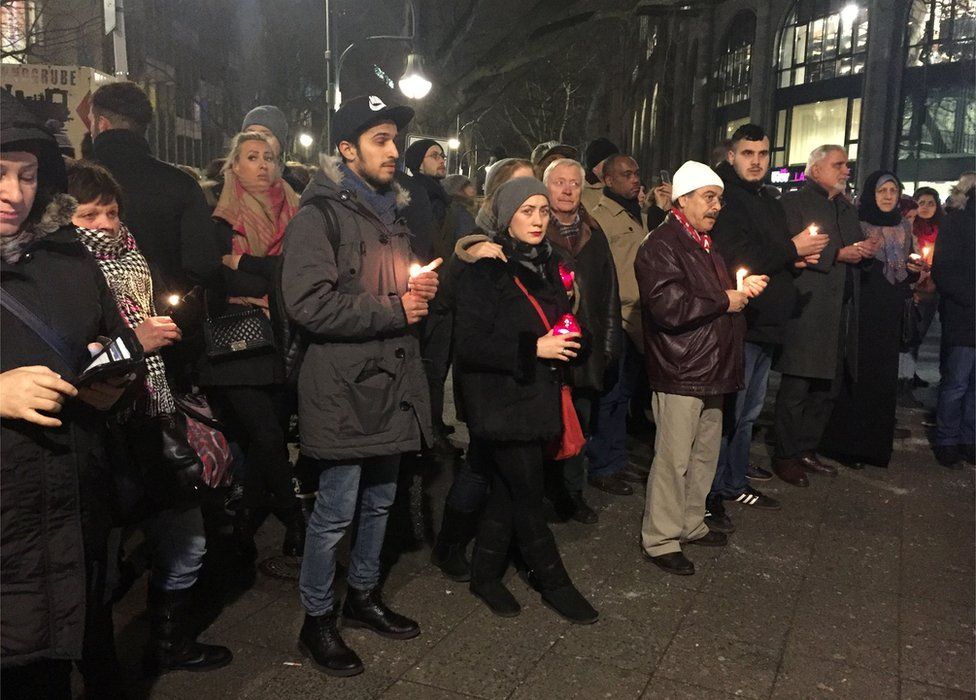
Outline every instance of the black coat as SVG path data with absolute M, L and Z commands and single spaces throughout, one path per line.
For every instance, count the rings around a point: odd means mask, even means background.
M 68 400 L 60 416 L 61 428 L 45 428 L 19 420 L 4 419 L 0 424 L 0 643 L 2 664 L 21 664 L 40 657 L 76 659 L 80 658 L 86 611 L 86 564 L 91 570 L 99 561 L 104 569 L 109 512 L 109 473 L 101 444 L 104 417 L 76 400 Z M 0 348 L 0 370 L 7 371 L 24 366 L 43 365 L 69 379 L 83 368 L 86 344 L 101 336 L 134 338 L 121 317 L 101 272 L 86 248 L 76 240 L 73 227 L 66 226 L 37 241 L 17 263 L 0 263 L 0 280 L 5 291 L 18 299 L 61 335 L 68 347 L 75 348 L 82 359 L 78 366 L 70 367 L 43 341 L 4 308 L 0 314 L 3 342 Z
M 976 329 L 974 325 L 974 298 L 976 294 L 976 216 L 976 194 L 971 191 L 965 209 L 950 211 L 941 223 L 932 266 L 932 275 L 940 296 L 940 320 L 942 324 L 942 340 L 948 346 L 976 346 Z
M 794 263 L 798 258 L 786 217 L 782 204 L 769 193 L 762 183 L 751 184 L 741 179 L 729 163 L 724 162 L 715 169 L 725 182 L 724 203 L 710 235 L 731 272 L 743 266 L 752 274 L 769 275 L 769 282 L 762 294 L 751 300 L 743 313 L 747 324 L 746 341 L 756 343 L 781 344 L 784 327 L 796 306 L 797 294 L 794 282 Z
M 508 264 L 496 259 L 483 259 L 463 267 L 457 285 L 455 316 L 455 375 L 459 384 L 463 411 L 470 433 L 482 439 L 528 441 L 552 439 L 561 432 L 560 394 L 561 378 L 557 361 L 542 360 L 536 357 L 536 340 L 547 333 L 546 328 L 529 300 L 516 285 L 513 277 L 518 277 L 540 304 L 552 325 L 570 308 L 558 274 L 556 256 L 550 256 L 545 279 L 523 267 L 510 257 Z
M 574 272 L 580 299 L 575 314 L 591 345 L 587 359 L 571 369 L 572 388 L 602 392 L 612 384 L 608 375 L 616 376 L 616 361 L 621 355 L 623 336 L 619 292 L 614 260 L 606 237 L 596 222 L 581 208 L 581 228 L 576 244 L 571 247 L 560 235 L 554 220 L 550 220 L 547 238 L 556 250 L 561 252 Z
M 126 129 L 113 129 L 99 134 L 93 141 L 95 159 L 109 170 L 123 190 L 122 215 L 150 266 L 166 286 L 160 293 L 186 292 L 196 284 L 217 285 L 220 277 L 220 259 L 215 242 L 210 212 L 200 186 L 186 173 L 153 157 L 146 139 Z
M 430 199 L 424 187 L 413 178 L 405 173 L 398 170 L 395 174 L 395 181 L 408 195 L 400 212 L 405 221 L 411 236 L 411 247 L 415 256 L 422 262 L 426 263 L 433 259 L 433 242 L 439 226 L 435 220 Z

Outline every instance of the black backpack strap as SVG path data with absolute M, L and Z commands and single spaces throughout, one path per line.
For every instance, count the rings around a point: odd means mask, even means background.
M 305 204 L 313 206 L 320 211 L 324 218 L 326 223 L 326 235 L 332 249 L 337 263 L 338 250 L 340 245 L 340 230 L 338 218 L 332 205 L 326 196 L 317 196 L 309 199 Z
M 16 317 L 50 347 L 65 363 L 73 372 L 77 369 L 81 357 L 80 353 L 73 353 L 63 339 L 19 300 L 7 291 L 0 288 L 0 306 L 6 309 Z

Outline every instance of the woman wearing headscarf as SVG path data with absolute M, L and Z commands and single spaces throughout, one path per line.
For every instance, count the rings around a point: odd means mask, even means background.
M 582 624 L 594 623 L 599 615 L 572 584 L 543 513 L 543 473 L 546 444 L 561 434 L 560 388 L 565 367 L 581 350 L 579 333 L 556 334 L 552 329 L 570 307 L 560 276 L 557 259 L 545 237 L 549 219 L 548 191 L 536 178 L 515 178 L 498 189 L 492 202 L 493 240 L 504 250 L 506 259 L 485 258 L 462 268 L 456 295 L 456 374 L 471 440 L 486 462 L 491 479 L 490 493 L 479 523 L 472 565 L 470 589 L 498 616 L 515 616 L 521 607 L 502 581 L 507 565 L 510 545 L 514 541 L 546 605 L 571 622 Z
M 886 467 L 890 461 L 895 431 L 895 417 L 898 389 L 898 367 L 906 303 L 912 301 L 913 285 L 928 268 L 923 261 L 909 257 L 914 253 L 914 237 L 911 225 L 902 217 L 899 206 L 902 184 L 890 171 L 876 171 L 867 177 L 858 205 L 858 213 L 865 238 L 877 242 L 877 250 L 873 258 L 862 264 L 860 272 L 860 315 L 858 329 L 857 382 L 844 381 L 822 444 L 823 452 L 836 456 L 850 466 L 859 467 L 864 463 Z
M 124 324 L 97 264 L 77 239 L 70 219 L 75 202 L 65 194 L 66 174 L 56 140 L 16 98 L 0 90 L 0 276 L 3 299 L 0 354 L 0 628 L 0 683 L 4 698 L 71 698 L 71 661 L 98 655 L 98 668 L 84 667 L 89 697 L 119 697 L 119 677 L 111 635 L 111 612 L 105 601 L 112 476 L 104 449 L 105 413 L 120 398 L 123 390 L 102 382 L 86 391 L 72 385 L 92 359 L 89 353 L 100 337 L 123 338 L 131 349 L 139 348 L 135 337 Z
M 201 372 L 201 385 L 206 387 L 219 413 L 246 450 L 244 469 L 244 492 L 234 520 L 235 541 L 241 553 L 248 558 L 255 557 L 254 534 L 270 511 L 286 526 L 283 554 L 300 556 L 303 549 L 304 525 L 299 503 L 294 493 L 286 438 L 290 410 L 281 349 L 269 349 L 208 360 Z M 228 296 L 226 300 L 210 300 L 210 315 L 221 315 L 248 307 L 260 309 L 270 317 L 277 307 L 271 298 L 276 293 L 274 281 L 285 229 L 297 210 L 299 197 L 281 177 L 280 162 L 266 136 L 253 131 L 237 134 L 223 167 L 224 185 L 214 213 L 215 231 L 223 254 L 224 276 Z

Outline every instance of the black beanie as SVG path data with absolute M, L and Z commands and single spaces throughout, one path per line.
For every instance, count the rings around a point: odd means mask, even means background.
M 585 166 L 587 171 L 591 171 L 595 167 L 601 162 L 610 156 L 621 152 L 618 147 L 606 138 L 600 137 L 590 142 L 586 148 L 585 153 Z
M 38 187 L 51 192 L 65 192 L 67 188 L 67 178 L 64 162 L 59 150 L 57 141 L 54 136 L 45 126 L 41 118 L 37 115 L 25 104 L 5 90 L 0 90 L 0 150 L 5 152 L 16 151 L 25 151 L 33 153 L 38 159 Z
M 415 142 L 406 149 L 404 156 L 404 161 L 407 168 L 415 175 L 420 172 L 420 167 L 428 151 L 431 147 L 440 145 L 436 140 L 430 139 L 422 139 Z

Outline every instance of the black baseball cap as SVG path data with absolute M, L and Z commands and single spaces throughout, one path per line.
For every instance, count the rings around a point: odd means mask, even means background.
M 380 97 L 372 96 L 359 96 L 344 102 L 332 117 L 331 134 L 332 144 L 337 145 L 343 141 L 354 142 L 359 135 L 369 128 L 381 122 L 392 121 L 400 131 L 413 119 L 415 112 L 411 107 L 399 105 L 387 106 Z

